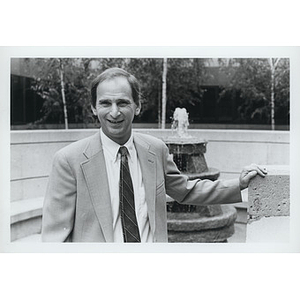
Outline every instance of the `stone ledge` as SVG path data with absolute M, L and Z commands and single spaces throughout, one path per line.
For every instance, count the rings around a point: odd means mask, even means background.
M 15 201 L 11 203 L 11 224 L 15 224 L 16 223 L 34 218 L 42 215 L 42 210 L 44 197 L 41 197 L 37 198 L 29 199 L 25 200 Z
M 264 167 L 266 167 L 268 171 L 268 175 L 264 178 L 257 176 L 250 182 L 248 192 L 249 209 L 248 210 L 249 220 L 263 217 L 282 216 L 290 216 L 290 183 L 289 166 L 273 165 L 269 165 Z
M 257 176 L 250 182 L 248 199 L 249 203 L 248 215 L 247 234 L 246 243 L 254 243 L 256 242 L 265 243 L 275 242 L 280 243 L 289 242 L 290 218 L 290 184 L 289 165 L 267 165 L 268 175 L 264 178 Z

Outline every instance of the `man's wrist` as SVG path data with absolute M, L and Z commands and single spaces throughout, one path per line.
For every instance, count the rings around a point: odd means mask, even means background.
M 239 183 L 240 189 L 241 191 L 247 188 L 248 187 L 245 183 L 244 185 L 240 180 Z

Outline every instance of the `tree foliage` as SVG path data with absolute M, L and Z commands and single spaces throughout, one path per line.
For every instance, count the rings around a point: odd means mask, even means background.
M 228 95 L 233 95 L 238 97 L 238 122 L 245 123 L 250 123 L 271 124 L 271 71 L 269 62 L 267 58 L 238 58 L 240 59 L 218 60 L 222 66 L 221 70 L 226 73 L 226 75 L 229 79 L 228 84 L 224 86 L 220 94 L 219 103 Z M 281 58 L 277 66 L 275 73 L 275 118 L 279 123 L 284 122 L 289 118 L 289 60 L 285 58 Z
M 61 84 L 59 70 L 60 61 L 55 58 L 37 58 L 35 59 L 28 59 L 28 63 L 34 63 L 35 73 L 35 80 L 32 89 L 36 91 L 41 97 L 43 100 L 43 117 L 35 122 L 38 124 L 41 123 L 63 123 L 63 106 L 61 94 Z M 69 118 L 69 122 L 74 123 L 80 122 L 85 124 L 92 121 L 92 116 L 90 111 L 89 96 L 89 82 L 91 75 L 89 68 L 87 67 L 88 63 L 87 59 L 62 58 L 61 60 L 64 66 L 64 72 L 65 94 Z
M 91 114 L 90 105 L 90 98 L 89 89 L 92 79 L 106 69 L 112 67 L 118 67 L 123 68 L 136 76 L 141 85 L 141 89 L 142 109 L 137 121 L 143 120 L 145 122 L 156 122 L 160 121 L 160 114 L 162 91 L 163 58 L 62 58 L 65 76 L 65 91 L 69 121 L 71 123 L 88 123 L 96 121 Z M 203 59 L 170 59 L 168 65 L 169 71 L 167 79 L 167 95 L 168 93 L 167 121 L 170 121 L 174 111 L 177 106 L 184 106 L 187 102 L 192 105 L 200 101 L 202 96 L 201 83 L 204 79 L 205 72 Z M 63 107 L 60 93 L 59 60 L 55 58 L 36 58 L 34 59 L 27 59 L 29 63 L 34 64 L 35 72 L 35 83 L 32 88 L 43 98 L 43 118 L 35 123 L 63 123 Z
M 167 112 L 166 121 L 170 122 L 176 107 L 187 107 L 191 111 L 195 108 L 193 115 L 197 114 L 205 93 L 205 86 L 209 82 L 213 82 L 213 77 L 222 73 L 227 81 L 219 88 L 220 92 L 216 109 L 224 113 L 226 108 L 232 117 L 229 121 L 237 123 L 249 123 L 270 124 L 270 93 L 271 87 L 270 66 L 267 58 L 248 58 L 220 59 L 214 71 L 208 66 L 212 60 L 205 58 L 168 58 L 167 89 Z M 120 67 L 125 69 L 136 76 L 141 85 L 142 109 L 140 115 L 136 118 L 136 122 L 161 122 L 161 112 L 163 58 L 60 58 L 64 66 L 64 74 L 65 92 L 69 122 L 87 124 L 98 122 L 92 114 L 90 106 L 90 83 L 96 76 L 106 69 L 112 67 Z M 63 123 L 63 107 L 59 74 L 59 58 L 26 58 L 27 67 L 33 69 L 35 81 L 32 87 L 42 98 L 43 104 L 43 117 L 35 123 Z M 285 123 L 289 116 L 289 60 L 281 58 L 276 68 L 275 77 L 275 117 L 278 123 Z M 230 102 L 231 108 L 227 107 Z M 216 79 L 214 85 L 218 84 Z

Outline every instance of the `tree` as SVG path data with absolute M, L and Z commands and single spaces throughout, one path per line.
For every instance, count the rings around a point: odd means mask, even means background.
M 63 64 L 62 59 L 58 59 L 59 61 L 59 69 L 60 75 L 61 91 L 63 106 L 64 115 L 65 125 L 65 129 L 68 129 L 68 118 L 66 102 L 65 97 L 64 79 L 64 68 Z
M 275 73 L 276 67 L 280 59 L 279 58 L 273 59 L 275 58 L 269 58 L 270 67 L 271 71 L 271 98 L 270 102 L 271 106 L 271 122 L 272 130 L 275 130 L 275 101 L 274 97 L 275 91 Z
M 167 95 L 166 91 L 167 89 L 167 75 L 168 63 L 167 58 L 164 58 L 163 61 L 163 67 L 162 84 L 162 111 L 161 124 L 161 128 L 164 129 L 165 129 L 166 117 L 166 113 Z
M 272 58 L 268 59 L 264 58 L 243 58 L 239 59 L 224 59 L 219 61 L 222 66 L 221 70 L 226 73 L 229 79 L 229 84 L 225 86 L 223 90 L 220 94 L 220 102 L 227 93 L 234 93 L 239 95 L 239 102 L 238 109 L 240 121 L 245 122 L 251 122 L 258 123 L 266 122 L 271 125 L 272 129 L 275 129 L 275 124 L 276 114 L 278 117 L 285 113 L 285 119 L 288 123 L 289 107 L 289 60 L 285 58 L 277 59 Z

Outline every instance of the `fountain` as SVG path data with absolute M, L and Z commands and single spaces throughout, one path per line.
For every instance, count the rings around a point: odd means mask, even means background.
M 176 108 L 173 116 L 172 131 L 172 135 L 164 138 L 164 142 L 168 145 L 170 153 L 173 155 L 173 158 L 180 171 L 186 174 L 190 179 L 194 179 L 198 178 L 216 180 L 219 176 L 219 171 L 214 168 L 208 168 L 204 155 L 206 152 L 206 148 L 208 141 L 194 137 L 188 134 L 188 129 L 189 123 L 188 118 L 188 114 L 185 108 Z
M 169 198 L 167 203 L 168 223 L 168 236 L 169 242 L 226 242 L 228 238 L 234 233 L 234 222 L 236 218 L 236 210 L 232 206 L 224 205 L 197 206 L 193 205 L 186 205 L 180 204 Z M 185 108 L 176 108 L 173 116 L 172 131 L 172 135 L 162 139 L 167 145 L 175 163 L 180 171 L 185 174 L 191 179 L 205 179 L 216 180 L 220 174 L 219 169 L 208 167 L 204 156 L 208 142 L 204 140 L 194 137 L 188 134 L 188 129 L 189 123 L 188 118 L 188 114 Z

